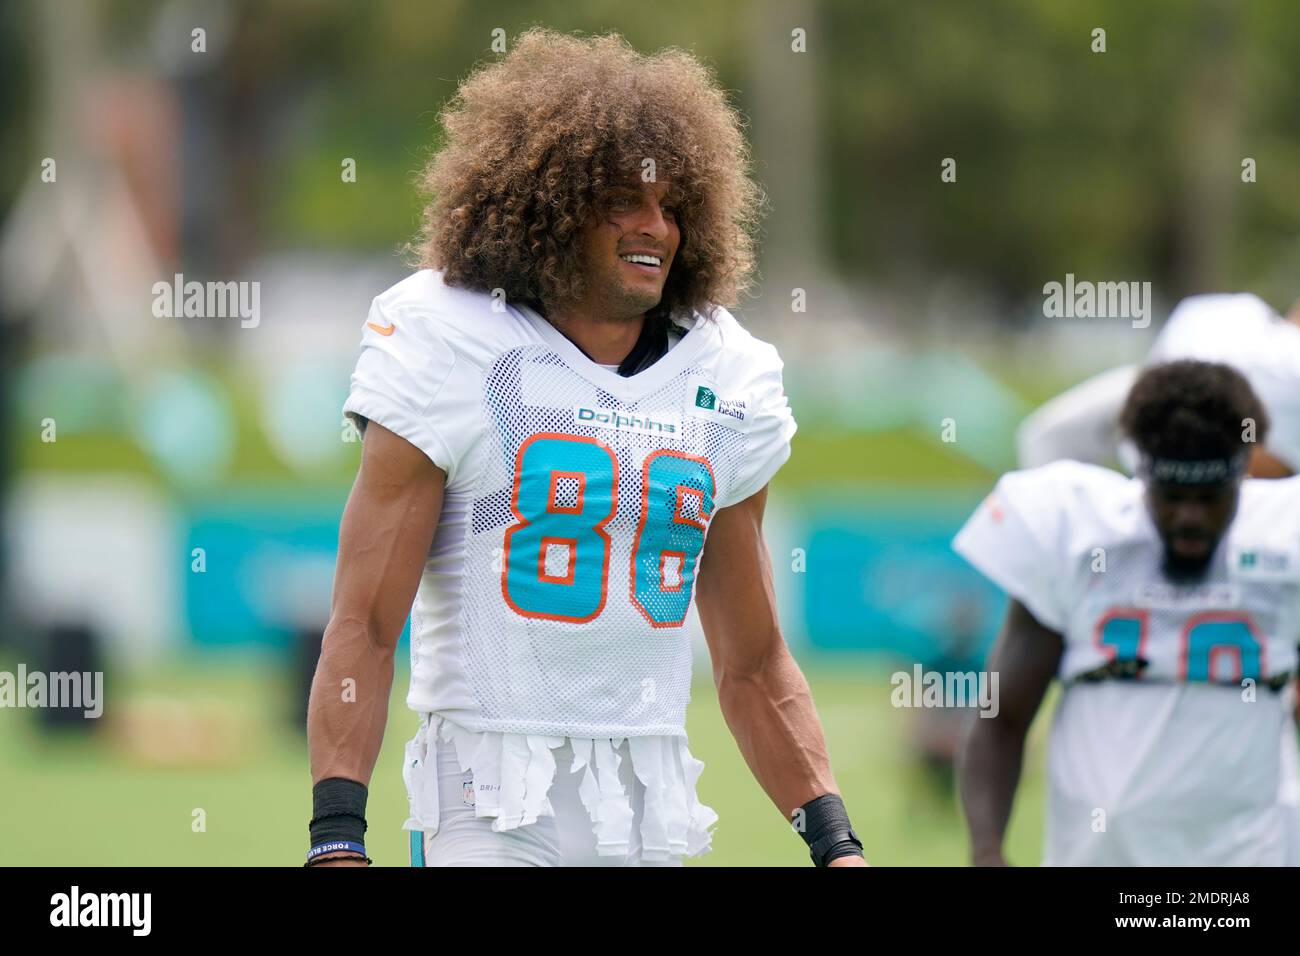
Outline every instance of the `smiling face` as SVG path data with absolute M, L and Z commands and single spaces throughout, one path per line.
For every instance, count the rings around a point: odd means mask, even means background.
M 1240 481 L 1233 481 L 1226 484 L 1200 487 L 1159 484 L 1150 484 L 1147 489 L 1147 507 L 1164 545 L 1166 574 L 1175 581 L 1194 580 L 1204 575 L 1219 543 L 1235 516 L 1239 498 Z
M 611 190 L 604 198 L 599 210 L 585 228 L 581 239 L 587 287 L 584 307 L 593 317 L 616 320 L 636 319 L 661 302 L 666 281 L 680 242 L 676 191 L 667 183 L 637 183 Z

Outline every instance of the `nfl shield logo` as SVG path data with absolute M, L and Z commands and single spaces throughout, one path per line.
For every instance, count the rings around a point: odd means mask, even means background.
M 467 775 L 462 784 L 462 799 L 464 804 L 470 806 L 475 805 L 475 793 L 472 775 Z

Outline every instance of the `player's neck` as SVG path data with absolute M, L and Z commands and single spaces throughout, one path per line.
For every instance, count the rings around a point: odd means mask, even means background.
M 575 310 L 564 312 L 549 312 L 546 317 L 557 329 L 594 361 L 603 365 L 620 365 L 635 346 L 640 336 L 645 320 L 644 314 L 628 319 L 613 320 L 596 318 L 587 313 Z

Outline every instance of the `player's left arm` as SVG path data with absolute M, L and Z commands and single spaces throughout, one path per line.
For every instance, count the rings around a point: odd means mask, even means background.
M 696 583 L 696 602 L 711 658 L 722 713 L 747 763 L 759 783 L 789 821 L 796 810 L 818 797 L 838 793 L 820 724 L 806 680 L 786 646 L 778 621 L 771 563 L 762 529 L 767 487 L 745 500 L 717 512 L 710 521 Z M 865 866 L 861 856 L 847 855 L 831 860 L 830 866 Z

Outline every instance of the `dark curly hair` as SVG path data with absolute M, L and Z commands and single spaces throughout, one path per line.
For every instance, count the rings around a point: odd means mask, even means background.
M 1130 391 L 1120 416 L 1121 429 L 1147 455 L 1175 459 L 1231 458 L 1245 450 L 1247 444 L 1243 437 L 1246 419 L 1255 422 L 1254 441 L 1263 444 L 1269 428 L 1267 412 L 1244 376 L 1227 365 L 1199 361 L 1184 360 L 1153 365 L 1142 372 Z
M 579 236 L 611 190 L 636 183 L 646 158 L 654 160 L 656 180 L 668 181 L 680 198 L 677 216 L 682 238 L 654 316 L 695 308 L 707 315 L 711 304 L 733 305 L 748 285 L 754 268 L 753 233 L 762 201 L 761 191 L 748 175 L 749 153 L 740 118 L 707 69 L 689 53 L 670 48 L 653 55 L 638 54 L 617 34 L 585 38 L 534 28 L 521 35 L 510 54 L 468 76 L 441 117 L 447 139 L 421 172 L 421 186 L 429 196 L 415 249 L 418 266 L 442 270 L 447 284 L 483 290 L 501 288 L 509 299 L 546 306 L 578 301 L 585 293 Z

